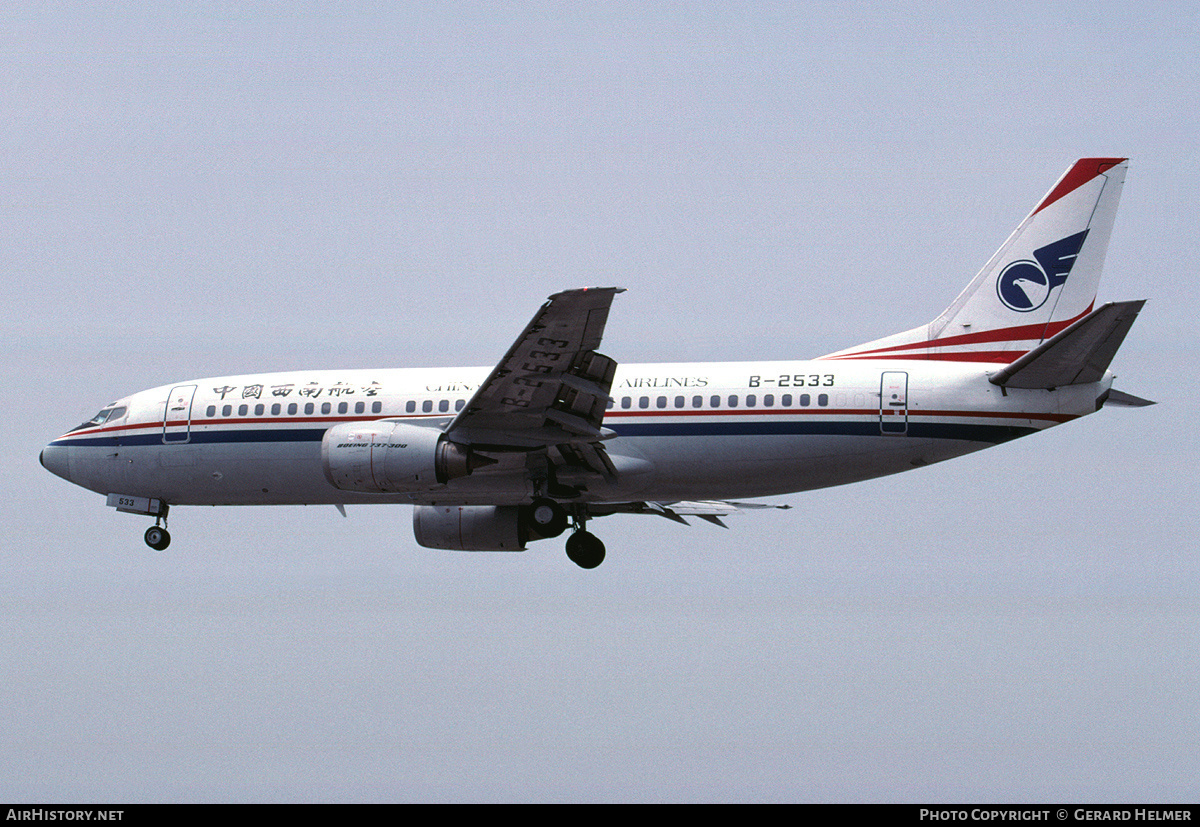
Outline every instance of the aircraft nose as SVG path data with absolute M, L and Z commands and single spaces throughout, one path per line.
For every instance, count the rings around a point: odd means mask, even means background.
M 41 464 L 48 470 L 61 478 L 69 480 L 69 464 L 67 447 L 51 443 L 42 450 L 39 457 Z

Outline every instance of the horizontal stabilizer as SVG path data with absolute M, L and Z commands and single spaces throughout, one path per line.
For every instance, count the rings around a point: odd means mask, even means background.
M 1030 389 L 1049 389 L 1061 386 L 1092 383 L 1101 379 L 1143 305 L 1145 300 L 1108 303 L 1071 325 L 990 377 L 991 383 L 1004 387 Z
M 1144 407 L 1156 404 L 1156 402 L 1142 398 L 1117 390 L 1113 389 L 1103 398 L 1103 404 L 1124 407 Z

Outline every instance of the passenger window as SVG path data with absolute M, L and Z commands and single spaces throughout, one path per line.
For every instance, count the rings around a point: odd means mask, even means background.
M 455 411 L 461 411 L 465 406 L 466 400 L 462 399 L 458 399 L 455 404 Z
M 763 403 L 765 407 L 774 407 L 774 396 L 771 394 L 766 394 L 763 399 Z
M 382 403 L 379 401 L 374 401 L 372 407 L 372 413 L 380 413 L 382 409 Z
M 331 411 L 331 403 L 327 402 L 323 403 L 322 402 L 321 411 L 322 414 L 329 414 Z
M 681 408 L 685 407 L 685 398 L 682 396 L 676 396 L 674 402 L 674 408 Z
M 632 407 L 632 397 L 624 397 L 621 401 L 621 405 L 622 409 L 628 409 Z
M 645 409 L 649 408 L 650 402 L 649 397 L 644 396 L 639 398 L 639 408 Z
M 445 399 L 441 399 L 438 404 L 438 410 L 443 413 L 448 412 L 449 408 L 449 400 Z
M 271 416 L 278 416 L 281 412 L 282 409 L 280 403 L 274 403 L 271 407 Z
M 422 411 L 426 413 L 432 412 L 433 408 L 433 404 L 432 400 L 424 400 L 422 404 Z
M 344 402 L 339 402 L 338 409 L 338 414 L 346 414 L 348 411 L 348 403 Z
M 802 407 L 806 407 L 810 405 L 811 401 L 810 395 L 806 393 L 807 394 L 801 394 L 799 398 L 800 400 L 800 404 Z
M 238 407 L 238 416 L 243 417 L 247 415 L 248 411 L 248 405 L 243 404 Z
M 738 397 L 735 395 L 730 395 L 728 398 L 728 407 L 732 408 L 736 408 L 738 405 Z
M 792 403 L 792 394 L 784 394 L 781 398 L 781 405 L 784 407 L 791 407 Z
M 703 397 L 698 395 L 693 397 L 692 402 L 692 408 L 701 408 L 703 405 Z
M 822 394 L 818 395 L 818 406 L 827 406 L 829 402 L 829 398 L 828 394 Z
M 365 412 L 365 403 L 360 401 L 355 404 L 355 414 L 361 414 Z
M 287 413 L 290 415 L 294 415 L 297 413 L 298 409 L 297 403 L 290 403 L 288 406 Z
M 757 398 L 755 394 L 749 394 L 746 399 L 746 403 L 747 407 L 755 407 L 757 402 Z
M 215 417 L 216 413 L 216 405 L 209 405 L 206 410 L 206 416 L 212 418 L 210 417 Z
M 304 408 L 304 412 L 307 416 L 313 414 L 314 410 L 314 403 L 310 402 L 305 404 Z
M 224 405 L 222 409 L 222 416 L 225 417 L 231 416 L 232 412 L 232 405 Z
M 416 410 L 416 400 L 410 400 L 406 403 L 406 407 L 405 409 L 407 413 L 414 413 Z
M 265 411 L 265 406 L 262 404 L 256 404 L 254 410 L 254 416 L 260 416 L 264 415 Z
M 720 408 L 720 397 L 716 395 L 710 396 L 710 407 L 715 408 Z
M 663 396 L 658 396 L 656 402 L 657 408 L 662 409 L 667 408 L 667 397 Z

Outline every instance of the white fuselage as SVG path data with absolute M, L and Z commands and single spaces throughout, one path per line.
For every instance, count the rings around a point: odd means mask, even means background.
M 673 501 L 761 497 L 843 484 L 907 470 L 968 453 L 1093 412 L 1112 380 L 1048 390 L 1006 390 L 987 382 L 994 365 L 917 360 L 811 361 L 621 365 L 612 386 L 604 445 L 618 472 L 614 481 L 588 479 L 579 502 Z M 500 461 L 430 491 L 383 494 L 354 493 L 333 487 L 322 470 L 321 443 L 326 430 L 339 423 L 386 419 L 443 429 L 489 373 L 488 367 L 294 372 L 221 377 L 176 383 L 136 393 L 108 406 L 123 413 L 95 426 L 77 428 L 47 446 L 41 460 L 53 472 L 98 493 L 157 498 L 170 505 L 412 503 L 437 504 L 518 504 L 535 497 L 523 454 L 497 455 Z

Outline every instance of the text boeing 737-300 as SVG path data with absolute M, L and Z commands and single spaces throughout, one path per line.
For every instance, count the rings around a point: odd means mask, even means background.
M 186 505 L 412 503 L 416 542 L 440 550 L 513 551 L 573 529 L 565 544 L 569 558 L 586 569 L 601 564 L 605 547 L 586 527 L 589 519 L 619 513 L 655 514 L 681 522 L 690 515 L 721 525 L 721 517 L 744 509 L 780 507 L 740 500 L 833 486 L 905 471 L 999 444 L 1098 411 L 1104 404 L 1152 404 L 1112 388 L 1111 361 L 1144 302 L 1093 304 L 1128 162 L 1118 158 L 1087 158 L 1073 164 L 949 307 L 927 325 L 808 361 L 619 364 L 598 350 L 616 288 L 571 289 L 548 298 L 496 367 L 314 371 L 229 376 L 176 382 L 116 400 L 41 451 L 41 464 L 60 477 L 106 496 L 110 507 L 156 518 L 144 539 L 155 550 L 168 546 L 167 508 Z

